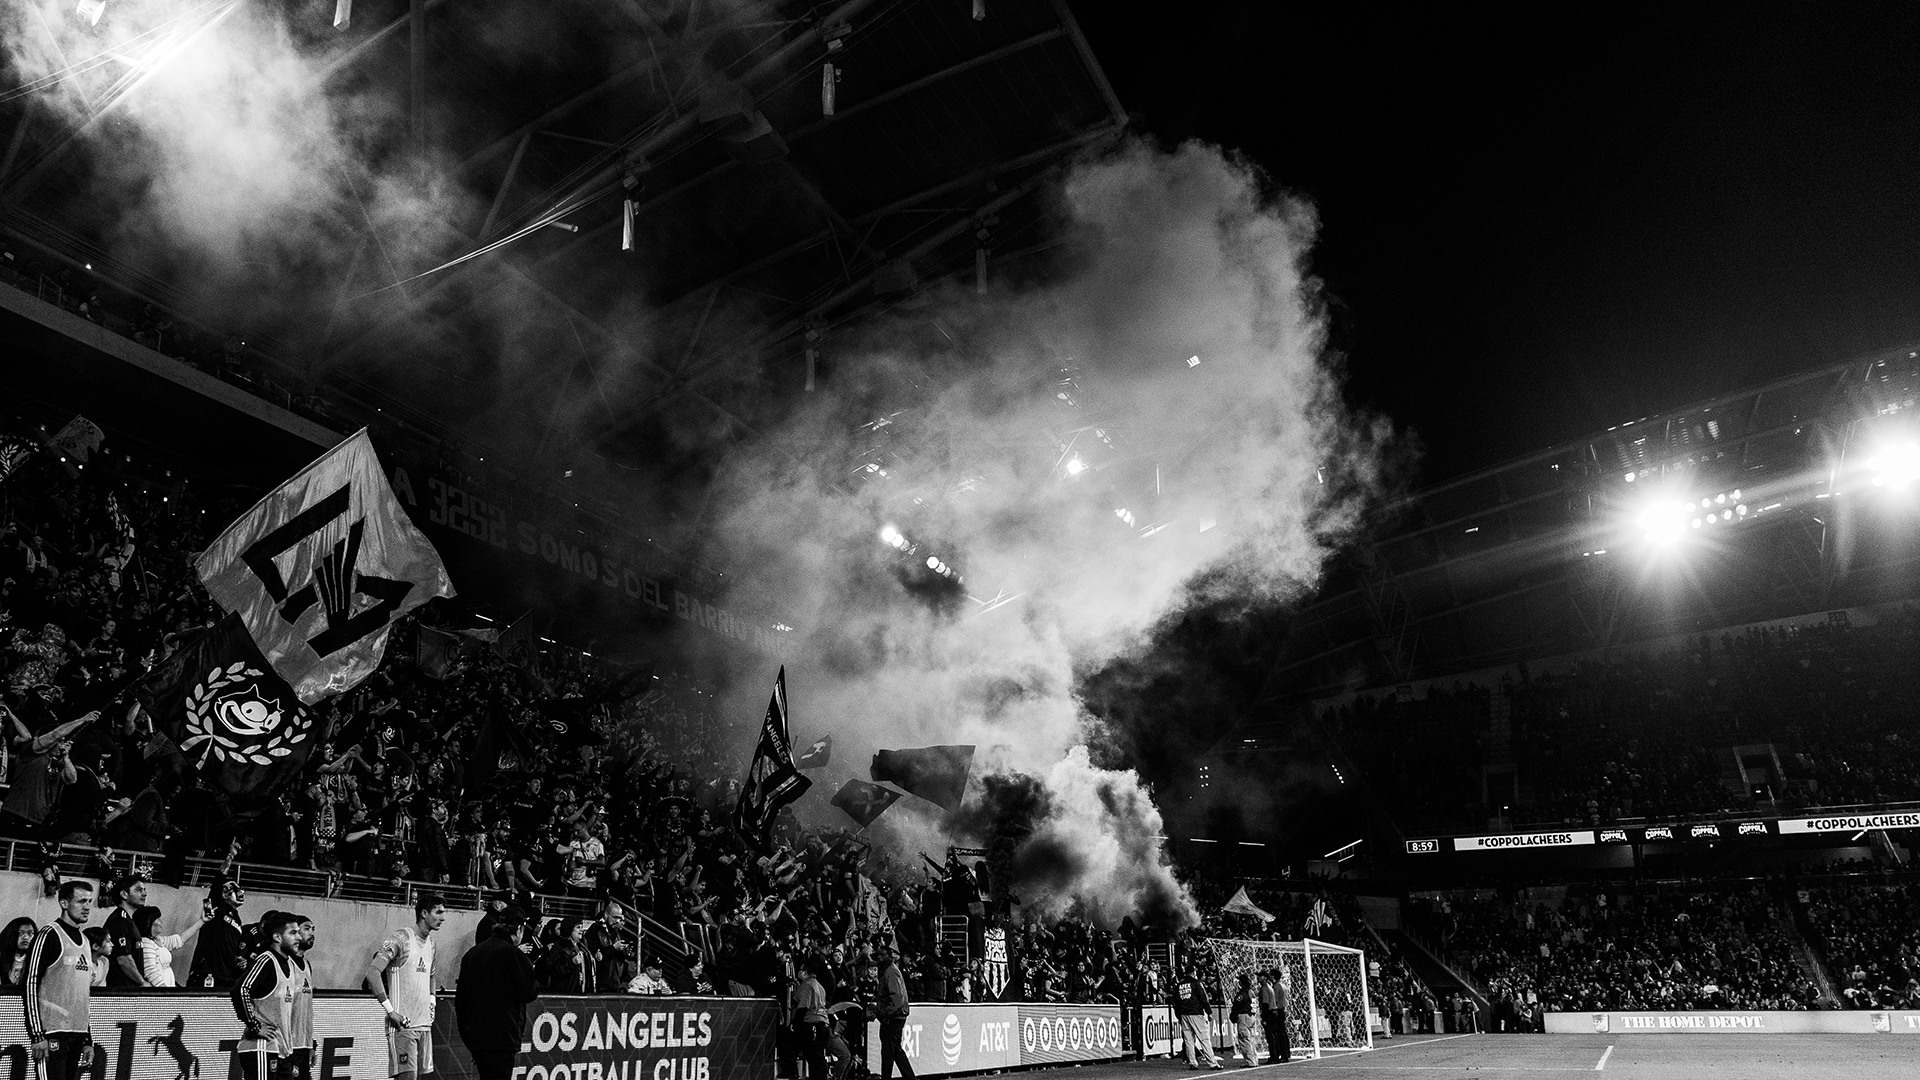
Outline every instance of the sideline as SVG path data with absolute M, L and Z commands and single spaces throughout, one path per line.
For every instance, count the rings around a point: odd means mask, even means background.
M 1610 1044 L 1594 1067 L 1593 1071 L 1603 1071 L 1615 1046 Z
M 1291 1061 L 1282 1063 L 1266 1063 L 1226 1070 L 1237 1074 L 1264 1068 L 1298 1066 L 1361 1057 L 1400 1048 L 1410 1048 L 1435 1044 L 1441 1042 L 1470 1037 L 1475 1033 L 1461 1033 L 1384 1046 L 1377 1045 L 1371 1050 L 1344 1050 L 1323 1051 L 1323 1055 L 1329 1052 L 1335 1056 L 1324 1056 L 1318 1059 L 1298 1057 Z

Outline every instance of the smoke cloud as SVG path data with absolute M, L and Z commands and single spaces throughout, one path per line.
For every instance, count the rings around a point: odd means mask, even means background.
M 1014 890 L 1033 912 L 1077 912 L 1109 926 L 1130 912 L 1191 921 L 1191 902 L 1165 863 L 1160 813 L 1134 773 L 1098 768 L 1087 746 L 1101 737 L 1077 692 L 1089 672 L 1144 643 L 1155 625 L 1191 605 L 1246 610 L 1295 598 L 1314 583 L 1331 548 L 1352 529 L 1375 482 L 1384 429 L 1345 410 L 1324 344 L 1324 318 L 1305 265 L 1317 219 L 1301 200 L 1268 194 L 1254 169 L 1213 147 L 1191 144 L 1168 151 L 1137 142 L 1074 168 L 1058 193 L 1069 244 L 1046 284 L 1001 297 L 950 291 L 835 355 L 827 394 L 780 431 L 731 459 L 716 504 L 728 508 L 718 535 L 732 562 L 794 589 L 784 597 L 807 633 L 790 683 L 799 736 L 827 728 L 848 751 L 839 768 L 857 774 L 871 749 L 964 741 L 979 745 L 973 806 L 946 822 L 917 800 L 900 802 L 874 829 L 896 845 L 925 844 L 944 829 L 963 844 L 1017 832 Z
M 802 808 L 827 815 L 826 796 L 875 749 L 960 742 L 977 744 L 973 804 L 950 821 L 926 804 L 905 799 L 875 825 L 876 836 L 905 851 L 1015 836 L 1013 887 L 1032 912 L 1078 912 L 1107 925 L 1132 912 L 1175 923 L 1192 918 L 1191 902 L 1165 863 L 1160 813 L 1135 773 L 1102 768 L 1088 748 L 1106 741 L 1079 696 L 1091 671 L 1141 648 L 1157 625 L 1196 605 L 1230 613 L 1284 602 L 1306 591 L 1375 488 L 1382 428 L 1344 409 L 1315 285 L 1304 268 L 1318 222 L 1308 204 L 1269 191 L 1252 167 L 1208 145 L 1158 148 L 1137 141 L 1073 168 L 1052 196 L 1067 242 L 1038 284 L 989 294 L 937 289 L 909 315 L 828 343 L 822 391 L 762 437 L 732 449 L 708 498 L 711 560 L 777 585 L 797 638 L 789 679 L 799 735 L 834 731 L 840 770 Z M 35 105 L 76 126 L 125 95 L 85 139 L 86 190 L 58 194 L 96 203 L 118 257 L 164 267 L 231 309 L 314 310 L 313 289 L 336 291 L 357 249 L 362 286 L 416 274 L 465 246 L 493 194 L 467 191 L 440 158 L 407 153 L 405 97 L 367 77 L 323 78 L 344 40 L 327 29 L 331 5 L 112 0 L 97 27 L 75 17 L 71 0 L 25 0 L 0 7 L 7 85 L 46 80 Z M 551 21 L 539 5 L 501 5 L 496 38 L 537 52 Z M 497 312 L 498 351 L 545 362 L 551 343 L 521 341 L 526 320 Z M 612 413 L 619 404 L 617 377 L 571 412 Z M 646 38 L 629 24 L 633 47 L 607 46 L 610 66 L 637 56 Z

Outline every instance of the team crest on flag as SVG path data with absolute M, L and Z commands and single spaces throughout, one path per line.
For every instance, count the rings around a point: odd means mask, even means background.
M 983 978 L 994 1000 L 999 1000 L 1002 996 L 1009 978 L 1009 956 L 1006 931 L 1004 927 L 987 927 L 983 934 Z
M 391 621 L 427 600 L 454 592 L 439 555 L 398 506 L 364 428 L 273 491 L 222 533 L 196 563 L 207 590 L 224 609 L 239 614 L 264 656 L 307 705 L 355 686 L 378 667 Z
M 309 736 L 313 719 L 293 701 L 283 701 L 262 688 L 261 680 L 267 673 L 241 660 L 210 671 L 187 695 L 185 729 L 188 734 L 180 749 L 191 757 L 198 746 L 215 758 L 264 765 L 293 753 L 293 748 Z
M 292 688 L 271 669 L 238 616 L 231 613 L 132 684 L 132 692 L 154 722 L 156 731 L 171 741 L 211 788 L 222 794 L 236 813 L 264 803 L 297 778 L 315 748 L 315 717 L 302 705 Z

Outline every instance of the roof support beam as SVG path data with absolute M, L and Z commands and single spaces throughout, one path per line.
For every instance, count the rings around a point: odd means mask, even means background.
M 751 352 L 782 339 L 871 288 L 874 276 L 871 271 L 854 282 L 805 307 L 779 325 L 747 342 L 731 346 L 710 357 L 685 377 L 655 392 L 635 410 L 635 415 L 643 415 L 678 392 L 695 392 L 696 385 L 722 368 L 737 355 Z M 997 212 L 1028 194 L 1052 176 L 1053 168 L 1038 173 L 920 241 L 900 257 L 908 261 L 921 258 L 972 227 L 976 218 Z
M 331 59 L 320 70 L 318 78 L 323 85 L 331 81 L 355 64 L 374 48 L 391 36 L 409 25 L 416 12 L 410 5 L 409 13 L 401 16 Z M 419 8 L 419 14 L 429 13 L 441 6 L 449 0 L 425 0 L 424 5 Z
M 1052 4 L 1064 30 L 1072 42 L 1086 70 L 1098 88 L 1108 107 L 1113 120 L 1117 124 L 1123 126 L 1128 122 L 1128 115 L 1111 85 L 1065 0 L 1052 0 Z
M 1057 159 L 1111 134 L 1113 129 L 1102 129 L 1089 133 L 1082 133 L 1034 151 L 1003 160 L 949 181 L 920 190 L 851 219 L 848 224 L 856 228 L 979 184 L 1009 172 Z M 827 229 L 807 236 L 754 261 L 684 290 L 659 304 L 662 312 L 687 298 L 709 290 L 727 287 L 813 247 L 831 240 L 835 230 Z M 674 192 L 668 192 L 660 198 L 670 198 Z
M 479 235 L 486 235 L 491 232 L 493 222 L 497 219 L 504 201 L 515 180 L 526 150 L 533 136 L 533 131 L 527 130 L 521 137 L 488 213 L 483 221 Z
M 795 130 L 789 140 L 797 141 L 859 114 L 976 68 L 1061 38 L 1066 34 L 1063 28 L 1054 28 L 959 62 L 937 72 L 924 76 L 843 108 L 836 108 L 834 116 L 822 118 Z
M 410 0 L 409 17 L 409 66 L 410 140 L 415 156 L 423 156 L 426 148 L 426 98 L 425 79 L 427 40 L 426 0 Z

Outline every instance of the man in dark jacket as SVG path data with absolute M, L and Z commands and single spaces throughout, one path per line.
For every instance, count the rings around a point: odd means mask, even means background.
M 881 1080 L 890 1080 L 896 1062 L 903 1080 L 914 1080 L 915 1074 L 902 1046 L 902 1037 L 910 1009 L 906 985 L 890 946 L 881 946 L 876 952 L 879 974 L 876 1010 L 879 1021 L 881 1044 Z
M 514 1059 L 526 1029 L 526 1005 L 538 996 L 533 965 L 519 947 L 526 930 L 526 916 L 518 908 L 508 907 L 495 915 L 489 936 L 464 953 L 456 993 L 456 1010 L 460 1036 L 474 1061 L 478 1080 L 506 1080 L 512 1073 Z
M 249 958 L 243 944 L 243 927 L 238 910 L 245 900 L 245 894 L 236 881 L 226 881 L 217 887 L 215 897 L 210 899 L 212 916 L 202 929 L 191 964 L 187 986 L 197 989 L 231 990 L 245 972 Z
M 1194 968 L 1189 965 L 1173 983 L 1174 1011 L 1178 1016 L 1183 1029 L 1186 1059 L 1189 1069 L 1197 1069 L 1196 1052 L 1205 1059 L 1209 1068 L 1218 1070 L 1225 1068 L 1214 1053 L 1210 1014 L 1211 1004 L 1205 982 Z

